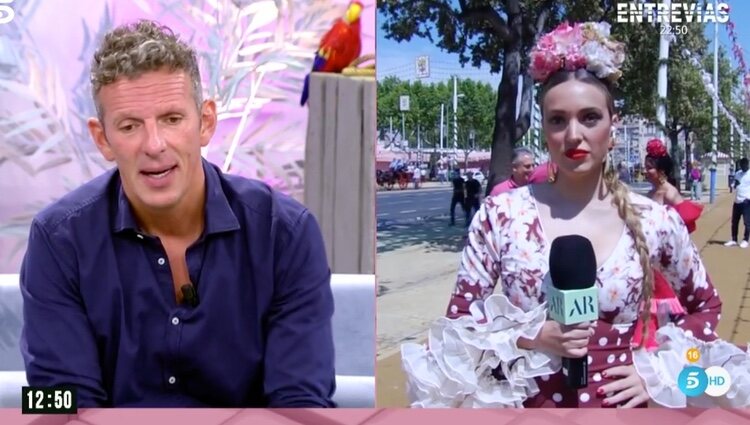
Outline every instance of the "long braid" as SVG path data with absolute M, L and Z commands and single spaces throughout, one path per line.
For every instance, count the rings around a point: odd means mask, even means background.
M 649 251 L 639 216 L 629 198 L 630 191 L 627 186 L 620 181 L 616 172 L 612 166 L 606 162 L 604 173 L 604 181 L 607 188 L 612 194 L 613 198 L 612 203 L 617 207 L 619 215 L 623 220 L 633 236 L 635 241 L 635 245 L 643 272 L 643 280 L 642 291 L 643 309 L 641 313 L 641 317 L 643 321 L 643 335 L 640 346 L 643 347 L 648 337 L 649 323 L 651 319 L 650 309 L 650 305 L 654 289 L 654 279 L 653 272 L 651 268 Z
M 648 326 L 651 320 L 650 307 L 652 297 L 654 290 L 654 277 L 650 262 L 650 256 L 640 219 L 640 215 L 630 200 L 630 191 L 627 186 L 620 181 L 617 173 L 608 160 L 604 165 L 603 179 L 607 189 L 613 196 L 612 204 L 616 207 L 621 218 L 634 238 L 635 245 L 643 272 L 642 294 L 643 308 L 640 314 L 643 324 L 643 337 L 641 341 L 642 348 L 648 337 Z M 543 103 L 548 92 L 554 87 L 567 81 L 574 80 L 590 84 L 600 89 L 605 94 L 610 118 L 614 115 L 615 108 L 611 85 L 605 80 L 600 79 L 585 69 L 579 68 L 574 71 L 562 70 L 553 73 L 544 83 L 541 94 Z M 548 169 L 550 175 L 549 181 L 553 183 L 557 176 L 550 163 Z

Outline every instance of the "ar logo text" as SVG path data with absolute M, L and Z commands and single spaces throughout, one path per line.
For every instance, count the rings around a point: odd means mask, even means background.
M 594 305 L 594 298 L 590 296 L 585 296 L 574 300 L 573 299 L 572 305 L 567 317 L 572 317 L 590 314 L 596 312 Z M 558 313 L 563 313 L 563 301 L 562 297 L 553 297 L 550 301 L 550 309 Z

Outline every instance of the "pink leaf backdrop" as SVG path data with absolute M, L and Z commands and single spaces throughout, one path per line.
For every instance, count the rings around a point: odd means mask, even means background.
M 89 61 L 102 34 L 112 27 L 143 18 L 154 19 L 168 26 L 195 46 L 199 56 L 205 95 L 217 100 L 220 121 L 217 133 L 204 154 L 209 160 L 233 173 L 260 180 L 301 200 L 304 175 L 304 155 L 308 108 L 298 106 L 304 77 L 309 70 L 317 43 L 336 18 L 342 16 L 349 0 L 194 0 L 190 1 L 152 0 L 119 1 L 115 0 L 14 0 L 15 20 L 0 27 L 0 273 L 16 273 L 19 268 L 31 219 L 40 209 L 67 192 L 112 166 L 101 159 L 86 131 L 85 120 L 94 113 L 88 85 Z M 363 48 L 362 54 L 375 53 L 375 0 L 365 0 L 361 19 Z

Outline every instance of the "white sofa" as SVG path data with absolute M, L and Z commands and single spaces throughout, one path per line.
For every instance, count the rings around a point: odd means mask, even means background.
M 375 275 L 333 274 L 331 280 L 335 309 L 332 323 L 336 358 L 336 381 L 337 389 L 334 399 L 340 407 L 375 407 L 376 318 L 376 284 Z
M 331 282 L 335 303 L 335 311 L 333 319 L 333 327 L 336 361 L 336 380 L 337 390 L 333 398 L 340 407 L 374 407 L 375 403 L 375 275 L 359 275 L 333 274 Z M 26 378 L 19 345 L 22 323 L 22 301 L 17 274 L 0 274 L 0 407 L 21 407 L 21 387 L 26 385 Z

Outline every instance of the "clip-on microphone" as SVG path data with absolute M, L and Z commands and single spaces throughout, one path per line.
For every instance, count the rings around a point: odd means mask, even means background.
M 183 299 L 184 303 L 194 308 L 199 304 L 198 294 L 195 287 L 192 283 L 187 283 L 181 287 L 181 291 L 183 295 Z

